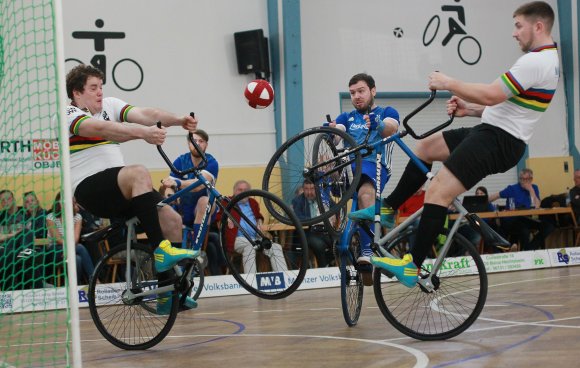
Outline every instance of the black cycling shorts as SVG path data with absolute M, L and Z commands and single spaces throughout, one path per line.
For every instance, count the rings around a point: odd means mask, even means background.
M 74 194 L 77 201 L 81 206 L 92 214 L 99 217 L 106 218 L 129 218 L 135 215 L 130 211 L 131 203 L 123 196 L 117 180 L 119 172 L 123 167 L 113 167 L 100 172 L 86 178 L 78 185 Z M 159 197 L 158 201 L 162 201 L 162 196 L 155 191 Z
M 483 123 L 470 128 L 461 128 L 444 131 L 443 136 L 451 154 L 443 164 L 455 175 L 467 191 L 484 178 L 490 175 L 507 171 L 516 165 L 524 154 L 526 147 L 525 143 L 502 129 L 488 124 Z

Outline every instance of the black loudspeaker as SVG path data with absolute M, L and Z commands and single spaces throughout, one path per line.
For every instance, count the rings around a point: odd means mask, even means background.
M 242 74 L 256 73 L 256 75 L 263 73 L 269 75 L 270 71 L 269 64 L 268 43 L 267 38 L 264 37 L 262 28 L 256 30 L 252 30 L 234 33 L 238 72 Z

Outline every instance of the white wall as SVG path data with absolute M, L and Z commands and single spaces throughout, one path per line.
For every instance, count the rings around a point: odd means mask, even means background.
M 209 150 L 222 164 L 227 166 L 265 164 L 275 150 L 273 106 L 263 110 L 255 110 L 247 106 L 243 93 L 245 85 L 255 77 L 251 74 L 238 75 L 233 34 L 239 31 L 263 28 L 266 36 L 268 31 L 266 0 L 212 0 L 178 1 L 126 0 L 122 1 L 100 0 L 64 0 L 65 58 L 76 58 L 88 63 L 95 53 L 106 54 L 108 72 L 104 95 L 118 97 L 134 105 L 158 107 L 184 115 L 194 111 L 200 122 L 199 127 L 211 134 Z M 124 58 L 135 59 L 144 70 L 144 81 L 140 88 L 131 92 L 124 92 L 115 86 L 110 75 L 114 63 Z M 144 163 L 150 168 L 166 168 L 155 149 L 142 142 L 130 142 L 122 145 L 127 163 Z M 105 40 L 105 52 L 95 52 L 92 40 L 73 39 L 72 31 L 94 31 L 125 32 L 125 39 Z M 174 157 L 186 150 L 182 129 L 172 128 L 166 144 L 168 155 Z M 130 86 L 135 86 L 138 75 L 133 68 L 126 67 L 118 78 Z M 100 29 L 94 24 L 97 19 L 104 20 L 104 26 Z M 68 62 L 67 71 L 74 65 Z
M 359 1 L 337 0 L 311 0 L 301 2 L 302 32 L 302 58 L 305 128 L 317 125 L 323 120 L 326 113 L 336 116 L 340 111 L 338 92 L 347 92 L 350 77 L 359 72 L 367 72 L 375 78 L 378 92 L 423 92 L 427 90 L 427 75 L 436 69 L 457 78 L 473 82 L 490 83 L 507 70 L 521 54 L 518 44 L 511 36 L 513 29 L 512 13 L 516 8 L 528 0 L 465 0 L 461 1 L 439 0 L 363 0 Z M 530 144 L 529 153 L 531 157 L 568 155 L 564 92 L 560 83 L 556 96 L 536 129 L 536 133 Z M 480 61 L 474 65 L 466 65 L 458 56 L 457 46 L 463 35 L 454 35 L 446 46 L 442 46 L 442 40 L 449 30 L 447 22 L 450 16 L 458 20 L 456 13 L 441 11 L 442 5 L 463 6 L 465 13 L 465 32 L 479 41 L 482 51 Z M 433 15 L 439 15 L 441 22 L 437 35 L 429 46 L 423 46 L 423 36 L 427 24 Z M 475 60 L 475 47 L 467 40 L 462 43 L 465 47 L 465 59 Z M 392 31 L 397 27 L 403 28 L 403 36 L 398 39 Z M 559 42 L 558 23 L 554 25 L 554 39 Z M 556 10 L 557 0 L 547 0 Z M 461 124 L 459 119 L 453 126 L 457 127 Z
M 182 114 L 194 111 L 200 120 L 200 126 L 211 134 L 210 150 L 224 166 L 264 165 L 275 149 L 274 107 L 257 111 L 248 107 L 242 94 L 244 87 L 254 76 L 237 74 L 233 32 L 262 28 L 268 37 L 267 0 L 179 0 L 163 1 L 141 0 L 110 1 L 66 0 L 64 5 L 65 29 L 65 55 L 88 62 L 95 53 L 92 41 L 73 39 L 72 31 L 96 31 L 125 32 L 125 40 L 105 40 L 105 52 L 109 65 L 109 80 L 105 87 L 105 94 L 119 97 L 137 106 L 156 106 Z M 354 2 L 347 0 L 309 0 L 300 2 L 301 15 L 304 127 L 312 127 L 323 121 L 325 114 L 337 115 L 340 111 L 339 92 L 347 91 L 347 80 L 357 72 L 364 71 L 374 75 L 380 92 L 409 92 L 426 91 L 426 76 L 433 70 L 440 70 L 456 77 L 475 82 L 490 82 L 508 69 L 521 53 L 512 37 L 512 11 L 526 0 L 463 0 L 458 2 L 449 0 L 363 0 Z M 530 145 L 530 157 L 568 155 L 565 126 L 564 95 L 560 87 L 547 113 L 538 125 L 537 132 Z M 480 42 L 482 51 L 481 60 L 471 67 L 460 60 L 456 50 L 461 35 L 455 35 L 445 48 L 440 43 L 448 31 L 447 20 L 452 13 L 441 11 L 441 5 L 464 6 L 466 18 L 465 31 Z M 144 70 L 144 81 L 140 88 L 131 92 L 120 91 L 111 81 L 110 72 L 115 62 L 124 58 L 135 59 Z M 128 163 L 143 162 L 150 168 L 165 168 L 156 151 L 142 142 L 132 142 L 122 145 Z M 433 43 L 425 48 L 422 41 L 426 24 L 433 15 L 440 15 L 441 25 Z M 166 145 L 170 157 L 183 152 L 185 147 L 180 130 L 174 127 Z M 120 68 L 120 81 L 132 84 L 135 78 L 130 68 Z M 395 27 L 403 28 L 403 37 L 397 39 L 392 32 Z M 465 56 L 473 57 L 475 49 L 466 43 Z M 96 19 L 104 20 L 104 26 L 98 30 L 95 24 Z M 555 37 L 558 42 L 558 24 L 555 24 Z M 556 10 L 556 0 L 549 0 Z

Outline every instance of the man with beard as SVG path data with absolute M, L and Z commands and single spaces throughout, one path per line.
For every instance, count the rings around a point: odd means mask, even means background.
M 559 60 L 557 48 L 551 36 L 551 31 L 554 21 L 554 13 L 550 5 L 542 1 L 535 1 L 521 5 L 513 14 L 514 24 L 513 36 L 524 53 L 510 69 L 490 84 L 463 82 L 439 72 L 430 73 L 428 87 L 434 90 L 449 90 L 453 95 L 447 103 L 447 112 L 457 117 L 472 116 L 481 117 L 481 123 L 471 128 L 459 128 L 436 133 L 418 142 L 414 151 L 430 171 L 433 161 L 443 161 L 443 166 L 433 178 L 426 193 L 424 209 L 417 232 L 419 236 L 414 248 L 399 261 L 380 257 L 371 257 L 372 264 L 395 274 L 401 283 L 410 288 L 416 284 L 418 271 L 427 255 L 431 244 L 442 230 L 449 206 L 455 197 L 471 188 L 488 175 L 507 171 L 519 162 L 532 135 L 534 127 L 553 98 L 559 80 Z M 394 191 L 385 199 L 380 213 L 393 217 L 395 210 L 425 182 L 426 176 L 411 160 Z M 370 216 L 355 214 L 356 218 L 365 219 Z M 544 120 L 543 125 L 551 123 Z M 543 126 L 544 131 L 550 126 Z
M 353 75 L 349 82 L 349 91 L 355 111 L 341 113 L 336 119 L 328 125 L 345 131 L 354 138 L 357 144 L 363 143 L 370 129 L 370 137 L 368 142 L 372 144 L 395 133 L 400 125 L 398 112 L 392 107 L 380 107 L 375 104 L 376 86 L 373 77 L 364 73 Z M 367 209 L 374 215 L 374 209 L 376 185 L 376 152 L 363 158 L 362 165 L 362 175 L 357 190 L 359 209 Z M 382 148 L 380 188 L 381 192 L 389 179 L 391 171 L 391 158 L 393 147 L 392 142 Z M 370 264 L 370 257 L 372 253 L 370 245 L 372 239 L 364 230 L 360 229 L 359 233 L 361 244 L 361 254 L 357 261 L 362 264 Z

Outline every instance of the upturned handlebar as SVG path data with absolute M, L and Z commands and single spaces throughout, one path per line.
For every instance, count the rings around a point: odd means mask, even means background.
M 178 170 L 173 164 L 164 151 L 161 145 L 157 145 L 158 151 L 170 169 L 173 173 L 181 178 L 185 177 L 188 174 L 193 172 L 197 170 L 203 170 L 207 165 L 207 159 L 205 153 L 202 151 L 193 137 L 193 132 L 188 132 L 188 138 L 200 156 L 202 161 L 198 166 L 183 170 Z M 161 129 L 162 125 L 161 122 L 157 122 L 157 127 Z M 194 117 L 194 113 L 192 111 L 189 116 Z
M 408 123 L 411 118 L 421 111 L 430 104 L 432 103 L 435 98 L 436 94 L 436 90 L 431 90 L 429 98 L 422 104 L 406 116 L 403 121 L 403 125 L 409 135 L 416 139 L 423 139 L 445 128 L 451 124 L 454 119 L 454 115 L 450 115 L 450 117 L 447 121 L 440 125 L 439 125 L 425 133 L 418 135 L 413 130 Z

